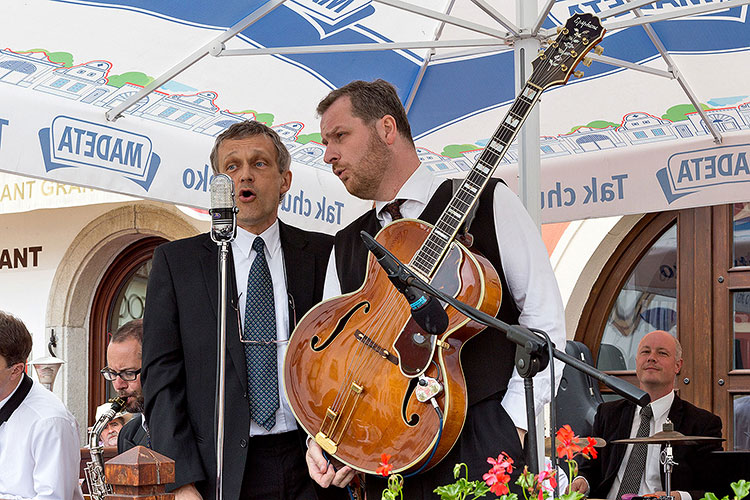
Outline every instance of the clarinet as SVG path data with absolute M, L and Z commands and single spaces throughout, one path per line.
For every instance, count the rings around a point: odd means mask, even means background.
M 102 415 L 89 432 L 89 445 L 91 461 L 87 462 L 84 472 L 90 495 L 92 500 L 104 500 L 105 496 L 112 493 L 112 487 L 106 484 L 104 470 L 104 463 L 102 454 L 103 446 L 99 445 L 99 441 L 100 435 L 104 429 L 115 416 L 125 405 L 126 401 L 118 396 L 109 400 L 112 407 Z

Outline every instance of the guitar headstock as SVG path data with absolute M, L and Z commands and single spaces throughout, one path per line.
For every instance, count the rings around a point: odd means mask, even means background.
M 606 30 L 602 27 L 599 19 L 594 15 L 587 13 L 576 14 L 569 18 L 557 37 L 531 64 L 534 70 L 528 81 L 543 89 L 556 85 L 565 84 L 573 72 L 577 64 L 584 58 L 585 54 L 601 41 Z

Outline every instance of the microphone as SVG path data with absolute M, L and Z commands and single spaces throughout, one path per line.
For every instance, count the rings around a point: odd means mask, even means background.
M 236 217 L 237 209 L 235 205 L 234 192 L 234 184 L 231 178 L 225 174 L 218 174 L 213 176 L 209 186 L 211 202 L 211 208 L 208 210 L 211 217 L 211 238 L 215 243 L 232 242 L 236 236 Z
M 396 289 L 404 295 L 411 309 L 411 314 L 416 323 L 427 333 L 434 335 L 441 335 L 448 328 L 449 318 L 440 301 L 409 284 L 409 279 L 414 277 L 413 273 L 367 232 L 361 230 L 360 235 L 367 249 L 374 255 Z

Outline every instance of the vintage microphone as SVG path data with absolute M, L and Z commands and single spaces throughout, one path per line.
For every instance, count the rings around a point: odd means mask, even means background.
M 404 295 L 411 309 L 411 315 L 419 327 L 429 334 L 439 335 L 445 332 L 449 323 L 449 318 L 440 301 L 436 298 L 411 285 L 406 279 L 415 277 L 389 251 L 367 232 L 361 230 L 360 235 L 367 249 L 374 255 L 396 289 Z
M 219 302 L 217 324 L 217 377 L 215 407 L 216 455 L 217 462 L 216 473 L 216 500 L 223 500 L 223 463 L 225 395 L 226 345 L 226 323 L 228 264 L 229 244 L 235 239 L 237 231 L 236 215 L 238 210 L 235 204 L 234 193 L 234 184 L 231 178 L 225 174 L 218 174 L 213 176 L 209 186 L 211 202 L 209 213 L 212 221 L 210 234 L 213 241 L 219 245 L 218 261 L 219 271 Z

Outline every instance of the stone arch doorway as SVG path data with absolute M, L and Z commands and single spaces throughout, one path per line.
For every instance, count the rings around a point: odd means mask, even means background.
M 92 377 L 100 377 L 99 371 L 103 366 L 91 366 L 91 328 L 92 312 L 97 292 L 102 289 L 102 283 L 111 267 L 123 251 L 142 240 L 155 238 L 161 241 L 173 240 L 191 236 L 201 231 L 173 206 L 146 202 L 137 202 L 118 206 L 94 219 L 81 230 L 69 246 L 54 276 L 50 290 L 45 322 L 47 329 L 54 329 L 60 341 L 58 353 L 67 363 L 61 373 L 64 401 L 69 409 L 80 423 L 82 437 L 87 429 L 83 422 L 91 423 L 89 415 L 95 408 L 88 408 Z

